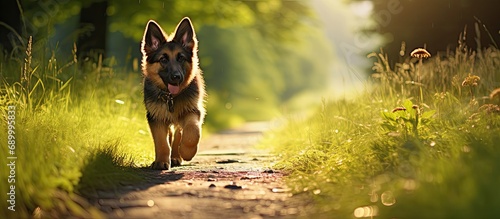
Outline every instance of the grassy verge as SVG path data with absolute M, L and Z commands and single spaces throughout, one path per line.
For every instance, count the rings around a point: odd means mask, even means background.
M 499 215 L 500 191 L 497 186 L 500 179 L 500 106 L 500 93 L 498 89 L 500 77 L 500 51 L 495 48 L 470 52 L 462 44 L 459 48 L 424 61 L 420 65 L 418 59 L 412 58 L 392 66 L 383 54 L 370 54 L 378 60 L 374 64 L 374 82 L 366 93 L 355 99 L 324 103 L 322 108 L 312 117 L 304 121 L 294 121 L 292 117 L 288 124 L 281 130 L 269 134 L 262 144 L 274 146 L 282 161 L 277 165 L 291 172 L 287 182 L 295 193 L 306 193 L 316 201 L 316 217 L 325 218 L 489 218 Z

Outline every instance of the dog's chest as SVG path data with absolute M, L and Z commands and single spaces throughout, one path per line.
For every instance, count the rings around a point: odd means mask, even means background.
M 190 113 L 199 114 L 199 102 L 196 98 L 196 95 L 186 95 L 186 93 L 182 93 L 182 95 L 175 97 L 168 97 L 162 94 L 162 92 L 155 89 L 145 89 L 144 92 L 145 97 L 144 102 L 147 110 L 149 114 L 154 120 L 177 124 L 183 119 L 182 117 Z M 188 92 L 187 90 L 184 92 Z

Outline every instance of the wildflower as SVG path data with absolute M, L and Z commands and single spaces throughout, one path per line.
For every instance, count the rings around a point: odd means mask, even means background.
M 410 55 L 412 56 L 410 57 L 419 58 L 417 59 L 430 58 L 431 56 L 431 55 L 426 49 L 420 48 L 416 48 L 418 49 L 413 50 Z
M 466 86 L 470 86 L 474 87 L 477 86 L 479 81 L 480 81 L 480 77 L 478 76 L 469 74 L 464 80 L 462 83 L 463 88 L 464 87 Z
M 397 107 L 393 109 L 392 112 L 393 113 L 394 113 L 398 111 L 406 111 L 406 108 L 404 107 Z

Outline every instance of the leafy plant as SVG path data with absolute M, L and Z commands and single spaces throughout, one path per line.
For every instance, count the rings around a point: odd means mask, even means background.
M 389 135 L 396 135 L 403 134 L 406 139 L 411 132 L 415 138 L 419 138 L 419 130 L 424 130 L 433 120 L 436 110 L 430 110 L 422 113 L 422 111 L 418 105 L 414 105 L 410 100 L 405 100 L 402 106 L 394 108 L 391 112 L 383 111 L 381 113 L 382 118 L 384 119 L 384 123 L 382 125 L 386 130 L 390 131 Z

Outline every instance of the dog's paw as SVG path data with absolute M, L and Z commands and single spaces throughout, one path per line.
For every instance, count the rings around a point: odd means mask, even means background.
M 171 166 L 174 167 L 181 166 L 182 164 L 182 160 L 183 162 L 182 158 L 172 158 L 171 161 Z
M 151 169 L 160 170 L 169 170 L 170 168 L 170 164 L 171 163 L 167 162 L 154 161 L 151 165 Z

